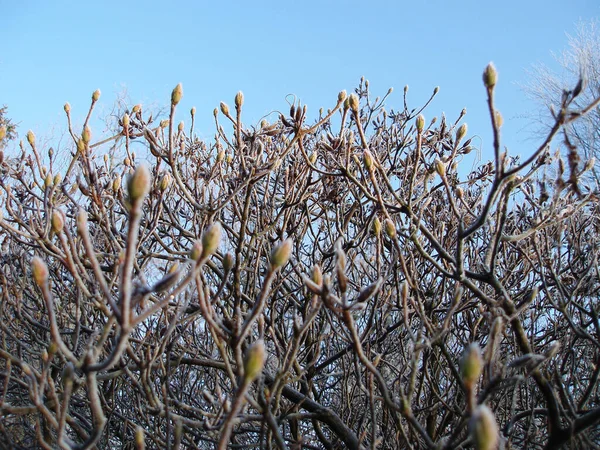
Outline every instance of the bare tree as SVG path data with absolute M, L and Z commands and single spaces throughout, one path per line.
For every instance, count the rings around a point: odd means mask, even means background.
M 273 123 L 243 126 L 243 93 L 236 94 L 233 109 L 224 103 L 214 113 L 217 134 L 211 143 L 199 141 L 194 134 L 195 108 L 188 127 L 176 120 L 182 87 L 173 89 L 168 117 L 150 119 L 139 105 L 122 116 L 117 134 L 93 141 L 87 119 L 81 132 L 71 126 L 71 107 L 64 105 L 73 145 L 69 167 L 59 172 L 54 165 L 56 155 L 43 152 L 31 131 L 19 157 L 0 166 L 2 262 L 0 276 L 0 448 L 112 448 L 447 449 L 468 448 L 594 448 L 600 440 L 600 324 L 598 317 L 600 213 L 597 196 L 578 184 L 582 171 L 573 169 L 566 180 L 564 162 L 547 149 L 552 138 L 580 117 L 580 108 L 572 109 L 575 96 L 564 97 L 553 127 L 538 148 L 522 159 L 500 153 L 501 116 L 494 106 L 495 68 L 490 64 L 483 73 L 493 131 L 495 159 L 461 179 L 456 166 L 472 149 L 462 111 L 455 120 L 424 118 L 424 107 L 411 110 L 404 90 L 404 107 L 397 111 L 384 108 L 386 97 L 373 99 L 366 80 L 350 95 L 340 92 L 332 107 L 309 124 L 306 106 L 295 104 Z M 554 180 L 537 176 L 551 163 L 557 166 Z M 101 92 L 95 91 L 86 117 L 90 118 Z
M 558 72 L 543 64 L 537 64 L 530 72 L 531 80 L 525 87 L 526 93 L 540 105 L 541 111 L 537 119 L 543 126 L 547 127 L 552 123 L 565 96 L 576 96 L 572 103 L 574 108 L 582 109 L 600 95 L 600 22 L 596 19 L 586 21 L 579 21 L 574 36 L 568 36 L 568 47 L 554 56 L 559 68 Z M 567 152 L 573 146 L 577 146 L 586 161 L 593 159 L 600 163 L 600 108 L 595 108 L 580 120 L 569 124 L 569 139 L 565 140 L 565 147 Z M 589 173 L 596 182 L 600 181 L 597 163 Z M 581 79 L 581 84 L 576 83 Z

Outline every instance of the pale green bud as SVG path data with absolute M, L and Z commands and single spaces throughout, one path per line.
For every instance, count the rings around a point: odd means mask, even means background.
M 34 147 L 36 138 L 34 133 L 32 132 L 34 131 L 29 130 L 27 133 L 26 138 L 27 136 L 27 140 L 31 147 Z
M 183 95 L 183 91 L 182 84 L 180 83 L 172 90 L 171 102 L 173 106 L 177 105 L 180 101 Z
M 241 90 L 236 94 L 235 99 L 235 105 L 238 110 L 242 107 L 244 100 L 244 96 Z
M 456 139 L 457 143 L 459 142 L 466 136 L 468 128 L 466 122 L 459 127 L 459 128 L 456 133 Z
M 483 74 L 483 79 L 484 85 L 489 89 L 493 89 L 497 82 L 497 72 L 495 67 L 493 63 L 491 61 L 486 67 Z
M 465 351 L 462 357 L 460 364 L 461 375 L 464 383 L 467 386 L 473 386 L 478 381 L 483 369 L 483 360 L 480 348 L 477 343 L 472 343 Z
M 32 273 L 34 280 L 38 286 L 42 287 L 47 283 L 49 274 L 47 266 L 43 260 L 36 256 L 32 258 L 31 266 L 32 264 Z
M 270 258 L 270 263 L 273 270 L 277 270 L 286 264 L 289 259 L 291 255 L 293 243 L 291 239 L 288 238 L 280 243 L 274 247 L 271 253 Z
M 150 179 L 152 178 L 149 169 L 144 165 L 139 165 L 129 180 L 128 185 L 128 191 L 130 200 L 134 203 L 142 200 L 149 192 L 152 180 Z
M 101 93 L 102 92 L 98 89 L 94 91 L 92 95 L 92 100 L 93 102 L 97 102 L 99 100 Z
M 386 234 L 391 238 L 393 239 L 397 236 L 397 231 L 395 225 L 391 219 L 387 218 L 386 218 L 384 222 L 384 226 Z
M 416 126 L 417 130 L 419 133 L 423 131 L 425 123 L 425 119 L 423 115 L 421 114 L 418 115 L 416 119 Z
M 222 233 L 222 228 L 219 222 L 216 222 L 208 227 L 204 232 L 202 236 L 202 244 L 203 248 L 202 257 L 205 258 L 215 253 L 219 245 L 221 239 Z
M 498 448 L 499 440 L 499 431 L 497 423 L 493 413 L 487 405 L 480 405 L 474 410 L 469 423 L 469 429 L 474 446 L 476 450 L 495 450 Z
M 265 345 L 263 340 L 259 339 L 248 348 L 244 361 L 244 378 L 245 382 L 249 383 L 257 379 L 262 372 L 265 363 L 266 357 Z

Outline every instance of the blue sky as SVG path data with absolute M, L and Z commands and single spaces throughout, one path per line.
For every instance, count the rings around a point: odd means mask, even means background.
M 57 140 L 64 125 L 63 103 L 70 101 L 74 117 L 82 120 L 94 89 L 102 89 L 101 106 L 108 113 L 117 95 L 126 88 L 132 104 L 167 105 L 172 88 L 180 81 L 185 89 L 179 119 L 189 120 L 188 109 L 197 106 L 197 129 L 205 138 L 213 135 L 212 110 L 223 100 L 231 105 L 238 89 L 245 93 L 245 124 L 258 123 L 263 115 L 274 110 L 288 110 L 287 94 L 295 94 L 313 113 L 333 105 L 340 89 L 353 90 L 362 75 L 369 79 L 373 95 L 383 95 L 390 86 L 396 89 L 386 104 L 392 108 L 402 106 L 402 87 L 409 85 L 409 106 L 418 107 L 427 99 L 436 85 L 441 87 L 437 98 L 425 112 L 427 120 L 443 111 L 452 119 L 466 106 L 469 135 L 480 135 L 484 160 L 491 156 L 491 136 L 480 73 L 489 61 L 494 61 L 500 75 L 496 102 L 504 117 L 503 141 L 513 153 L 524 153 L 535 144 L 521 116 L 534 108 L 517 84 L 527 82 L 527 69 L 537 62 L 553 64 L 551 52 L 563 49 L 578 20 L 600 17 L 600 4 L 597 0 L 445 1 L 313 1 L 185 2 L 121 1 L 85 2 L 0 0 L 2 19 L 0 27 L 0 104 L 7 104 L 11 118 L 18 123 L 21 137 L 31 128 L 39 136 Z

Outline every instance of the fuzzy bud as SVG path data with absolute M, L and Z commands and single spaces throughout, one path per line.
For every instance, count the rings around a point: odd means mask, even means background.
M 38 286 L 42 287 L 47 283 L 49 274 L 47 266 L 43 260 L 36 256 L 32 258 L 31 267 L 32 265 L 32 273 L 34 280 Z
M 137 104 L 132 108 L 132 112 L 136 114 L 141 112 L 141 104 Z
M 423 115 L 421 114 L 420 113 L 416 119 L 416 127 L 418 132 L 420 133 L 423 131 L 425 123 L 425 119 Z
M 289 259 L 291 255 L 292 249 L 292 240 L 288 238 L 275 246 L 271 252 L 270 257 L 270 262 L 272 270 L 277 270 L 286 264 Z
M 113 191 L 118 191 L 121 185 L 121 176 L 119 175 L 117 175 L 113 181 L 112 186 Z
M 93 102 L 97 102 L 99 100 L 101 93 L 102 92 L 98 89 L 94 91 L 92 95 L 92 100 Z
M 487 405 L 479 405 L 472 414 L 469 424 L 469 429 L 474 446 L 476 450 L 493 450 L 497 449 L 499 442 L 499 431 L 497 423 L 493 413 Z
M 395 225 L 391 219 L 387 218 L 384 222 L 385 231 L 388 236 L 393 239 L 396 237 L 397 233 Z
M 180 83 L 173 89 L 171 97 L 171 103 L 174 107 L 175 106 L 179 103 L 183 95 L 183 91 L 182 84 Z
M 229 108 L 227 104 L 223 102 L 220 102 L 220 109 L 223 115 L 228 116 L 229 114 Z
M 164 192 L 170 186 L 171 182 L 171 178 L 169 174 L 167 173 L 165 173 L 160 182 L 160 187 L 159 185 L 160 190 Z
M 349 97 L 348 104 L 351 109 L 356 113 L 358 112 L 359 108 L 359 100 L 357 95 L 355 94 L 351 94 Z
M 141 201 L 149 192 L 152 181 L 150 172 L 148 168 L 144 165 L 139 165 L 129 180 L 128 187 L 128 191 L 130 200 L 134 203 Z
M 64 226 L 64 220 L 63 215 L 60 211 L 56 210 L 54 210 L 51 217 L 51 223 L 52 229 L 54 233 L 58 234 L 63 230 Z
M 2 126 L 1 128 L 0 126 L 0 141 L 6 137 L 7 132 L 7 128 L 6 126 Z
M 489 89 L 493 89 L 497 82 L 497 72 L 495 67 L 493 63 L 491 61 L 486 67 L 483 74 L 483 79 L 484 85 Z
M 483 358 L 478 344 L 472 343 L 465 351 L 460 362 L 460 367 L 463 383 L 467 386 L 473 386 L 478 380 L 482 372 L 483 366 Z
M 196 112 L 196 107 L 192 107 L 190 111 L 191 116 L 195 116 Z
M 208 227 L 204 232 L 202 236 L 202 247 L 203 245 L 202 257 L 206 258 L 215 253 L 219 245 L 221 238 L 222 232 L 222 228 L 219 222 L 216 222 Z
M 323 278 L 322 271 L 319 265 L 314 265 L 313 267 L 311 279 L 317 286 L 321 286 L 323 282 Z
M 67 102 L 65 103 L 63 108 L 64 108 L 65 113 L 69 114 L 71 110 L 71 107 L 69 103 Z
M 49 173 L 45 176 L 44 183 L 44 187 L 47 188 L 51 187 L 53 183 L 53 179 L 51 174 Z
M 194 261 L 198 261 L 202 255 L 203 248 L 202 245 L 201 241 L 195 241 L 189 254 L 190 258 Z
M 54 186 L 58 186 L 61 183 L 62 179 L 61 175 L 60 174 L 56 174 L 53 179 L 53 184 Z
M 338 103 L 342 103 L 346 99 L 347 95 L 346 91 L 344 90 L 343 90 L 339 92 L 338 97 Z
M 459 128 L 456 133 L 456 140 L 457 144 L 459 142 L 466 136 L 468 128 L 466 122 L 459 127 Z
M 446 167 L 444 163 L 439 159 L 436 158 L 434 162 L 434 167 L 436 172 L 442 177 L 444 177 L 446 173 Z
M 233 267 L 234 263 L 234 256 L 230 253 L 229 252 L 224 256 L 223 261 L 223 267 L 225 272 L 229 272 Z
M 377 217 L 376 216 L 373 222 L 373 231 L 376 236 L 379 236 L 381 232 L 382 226 L 380 219 Z
M 178 131 L 181 132 L 184 130 L 184 123 L 182 120 L 178 125 Z
M 494 113 L 496 126 L 499 128 L 502 127 L 503 123 L 503 118 L 502 114 L 498 111 L 494 111 L 496 112 Z
M 124 114 L 122 121 L 123 125 L 123 126 L 126 130 L 129 126 L 130 122 L 130 116 L 128 114 Z
M 310 154 L 312 155 L 309 155 L 309 162 L 314 165 L 317 160 L 317 156 L 318 156 L 316 151 L 315 151 Z
M 86 144 L 90 142 L 91 140 L 91 130 L 89 126 L 85 126 L 82 133 L 82 141 Z
M 363 153 L 363 158 L 365 166 L 368 169 L 366 170 L 371 170 L 373 166 L 373 156 L 369 150 L 365 150 Z
M 29 130 L 27 133 L 26 138 L 27 136 L 27 140 L 30 146 L 33 147 L 35 146 L 35 140 L 36 138 L 34 133 L 32 132 L 34 131 Z
M 141 426 L 137 426 L 135 430 L 135 440 L 136 450 L 144 450 L 145 448 L 145 430 Z
M 259 339 L 248 348 L 244 360 L 244 380 L 246 383 L 250 383 L 257 379 L 262 372 L 266 358 L 266 353 L 263 339 Z
M 236 94 L 235 99 L 235 106 L 237 110 L 241 109 L 242 106 L 244 101 L 244 96 L 241 90 Z

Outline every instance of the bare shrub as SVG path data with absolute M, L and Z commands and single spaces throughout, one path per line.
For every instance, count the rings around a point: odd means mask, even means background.
M 175 119 L 183 88 L 174 88 L 168 118 L 151 120 L 138 105 L 120 119 L 121 132 L 95 141 L 87 124 L 101 93 L 95 91 L 82 133 L 69 126 L 73 146 L 70 165 L 59 174 L 53 160 L 30 133 L 19 157 L 0 167 L 2 266 L 0 277 L 0 440 L 2 448 L 417 448 L 495 448 L 498 444 L 521 448 L 592 448 L 600 441 L 598 278 L 598 198 L 579 181 L 581 173 L 550 152 L 550 140 L 598 102 L 572 112 L 573 94 L 564 95 L 553 128 L 538 148 L 522 159 L 500 152 L 501 117 L 494 107 L 495 68 L 490 64 L 483 75 L 495 139 L 495 159 L 461 178 L 457 167 L 472 149 L 463 118 L 425 120 L 422 109 L 409 109 L 405 88 L 403 110 L 385 110 L 382 99 L 372 99 L 365 81 L 349 97 L 342 91 L 330 109 L 308 124 L 305 105 L 295 104 L 275 122 L 248 128 L 242 124 L 243 94 L 237 94 L 232 109 L 223 103 L 214 114 L 217 132 L 213 142 L 201 142 L 194 136 L 194 109 L 189 129 Z M 557 167 L 552 181 L 538 175 L 550 163 Z

